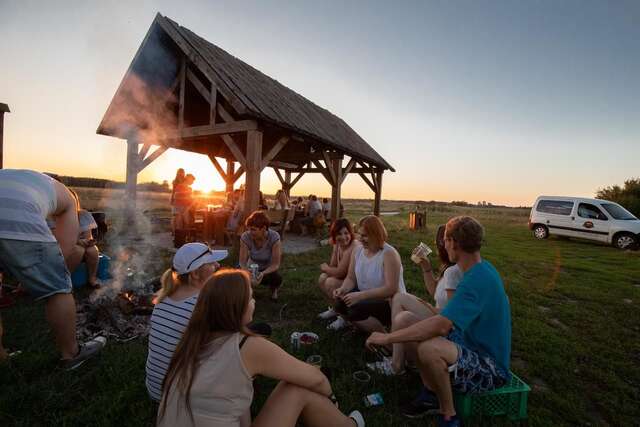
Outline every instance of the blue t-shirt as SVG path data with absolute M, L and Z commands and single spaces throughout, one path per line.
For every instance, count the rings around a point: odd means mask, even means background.
M 488 354 L 502 368 L 508 372 L 510 364 L 511 340 L 511 318 L 509 301 L 504 289 L 503 283 L 499 274 L 489 262 L 483 260 L 466 272 L 453 297 L 442 311 L 441 315 L 449 319 L 463 334 L 465 345 L 480 354 Z

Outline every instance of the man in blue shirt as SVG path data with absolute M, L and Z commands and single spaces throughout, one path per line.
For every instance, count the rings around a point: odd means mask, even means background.
M 482 392 L 500 387 L 509 380 L 509 365 L 511 345 L 511 320 L 509 303 L 500 275 L 491 264 L 481 258 L 480 253 L 484 232 L 482 227 L 474 218 L 462 216 L 453 218 L 446 225 L 445 246 L 450 259 L 462 269 L 464 276 L 453 297 L 439 315 L 435 315 L 389 334 L 373 333 L 367 341 L 367 346 L 406 343 L 409 351 L 414 350 L 424 387 L 416 399 L 401 409 L 407 417 L 416 417 L 431 413 L 438 413 L 438 426 L 459 426 L 460 422 L 456 415 L 453 399 L 452 387 L 462 392 Z

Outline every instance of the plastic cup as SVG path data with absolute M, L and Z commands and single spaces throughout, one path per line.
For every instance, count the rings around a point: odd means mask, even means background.
M 318 355 L 310 355 L 306 360 L 307 363 L 319 369 L 322 367 L 322 356 Z

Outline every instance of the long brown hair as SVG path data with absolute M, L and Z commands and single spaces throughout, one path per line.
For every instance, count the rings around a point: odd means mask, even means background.
M 441 278 L 445 271 L 445 270 L 454 265 L 451 261 L 446 250 L 444 242 L 446 226 L 443 224 L 439 225 L 436 233 L 436 241 L 435 241 L 439 258 L 441 262 L 440 263 L 439 275 Z
M 360 219 L 359 226 L 366 231 L 370 247 L 374 248 L 378 251 L 383 249 L 384 245 L 388 238 L 388 234 L 381 220 L 376 216 L 372 215 L 368 215 Z
M 201 352 L 212 339 L 212 334 L 216 332 L 227 332 L 232 333 L 241 332 L 246 335 L 253 335 L 242 322 L 243 317 L 251 299 L 251 279 L 246 271 L 233 269 L 219 270 L 208 279 L 200 293 L 192 315 L 187 327 L 175 350 L 163 382 L 163 395 L 159 419 L 164 417 L 169 393 L 175 382 L 175 391 L 183 394 L 189 416 L 194 421 L 190 403 L 190 391 L 198 370 Z

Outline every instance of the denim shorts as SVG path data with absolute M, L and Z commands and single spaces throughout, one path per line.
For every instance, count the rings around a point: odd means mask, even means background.
M 66 267 L 64 258 L 57 242 L 39 242 L 4 239 L 0 239 L 0 268 L 10 274 L 25 286 L 36 300 L 45 298 L 58 293 L 71 293 L 72 289 L 71 277 Z
M 450 367 L 451 377 L 451 384 L 454 390 L 464 393 L 479 393 L 489 391 L 503 386 L 508 381 L 510 374 L 498 366 L 493 358 L 487 355 L 483 355 L 467 347 L 464 342 L 462 334 L 459 330 L 454 329 L 445 337 L 457 346 L 458 350 L 458 358 L 455 364 Z

